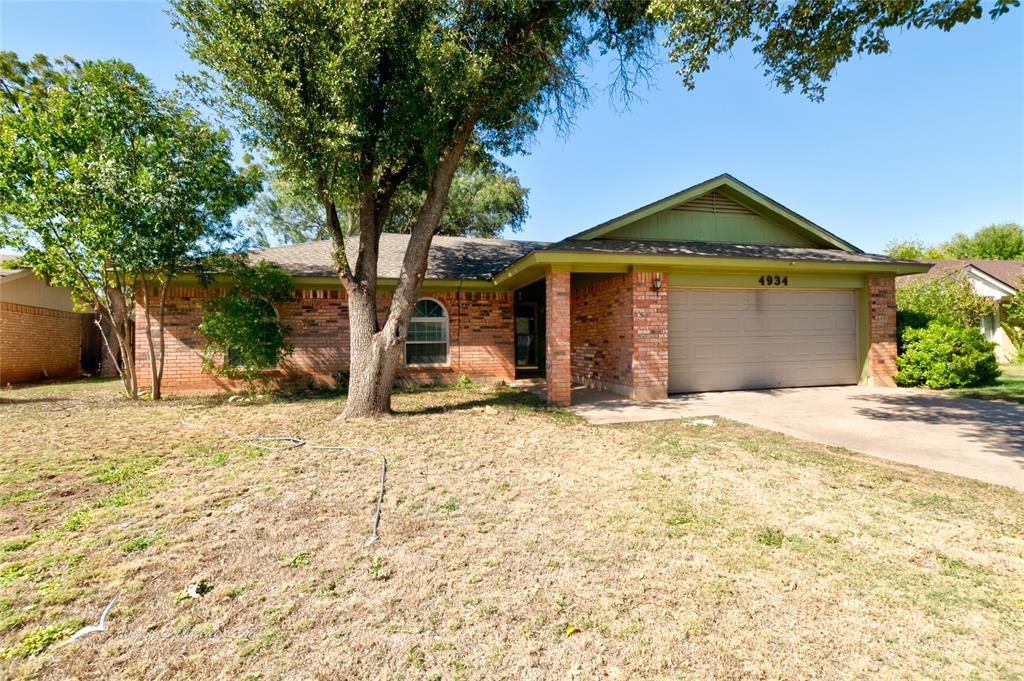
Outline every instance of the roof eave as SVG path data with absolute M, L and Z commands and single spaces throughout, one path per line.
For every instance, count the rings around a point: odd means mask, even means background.
M 590 253 L 575 251 L 544 250 L 532 252 L 495 275 L 493 281 L 499 287 L 506 288 L 537 277 L 537 271 L 531 274 L 527 271 L 536 267 L 584 272 L 623 272 L 639 268 L 647 269 L 658 267 L 670 269 L 683 267 L 694 268 L 712 268 L 728 270 L 756 270 L 766 265 L 790 268 L 795 271 L 880 273 L 896 275 L 925 273 L 930 268 L 931 264 L 916 262 L 853 262 L 818 260 L 803 260 L 791 258 L 742 258 L 718 256 L 680 255 L 660 255 L 617 253 Z

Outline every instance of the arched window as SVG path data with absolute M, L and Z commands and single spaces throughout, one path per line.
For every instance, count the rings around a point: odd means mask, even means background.
M 425 298 L 417 302 L 409 324 L 406 342 L 406 366 L 447 364 L 449 343 L 448 324 L 448 316 L 444 307 L 436 300 Z

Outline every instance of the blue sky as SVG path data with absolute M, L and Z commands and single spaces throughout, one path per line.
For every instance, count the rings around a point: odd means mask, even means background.
M 520 237 L 550 241 L 583 229 L 722 172 L 728 172 L 866 250 L 879 252 L 890 239 L 917 237 L 933 242 L 998 221 L 1024 222 L 1024 11 L 1018 10 L 994 23 L 987 18 L 948 33 L 932 30 L 894 35 L 892 54 L 858 59 L 840 67 L 822 103 L 813 103 L 796 94 L 785 95 L 762 76 L 755 57 L 745 48 L 716 61 L 692 93 L 684 89 L 668 64 L 656 74 L 652 89 L 626 112 L 617 111 L 599 89 L 608 79 L 608 65 L 596 64 L 590 78 L 596 84 L 592 105 L 580 114 L 568 138 L 562 139 L 547 125 L 531 145 L 531 155 L 507 160 L 530 191 L 530 217 Z M 176 73 L 195 69 L 181 47 L 182 36 L 171 27 L 162 2 L 0 2 L 0 48 L 22 53 L 70 54 L 80 59 L 119 58 L 133 63 L 162 87 L 174 87 Z

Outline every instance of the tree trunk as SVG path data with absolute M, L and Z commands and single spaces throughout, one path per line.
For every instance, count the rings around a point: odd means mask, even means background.
M 353 271 L 347 271 L 347 257 L 345 271 L 340 272 L 348 296 L 350 336 L 350 369 L 348 398 L 342 418 L 383 416 L 391 413 L 391 397 L 396 373 L 401 361 L 407 327 L 423 282 L 431 240 L 439 225 L 456 170 L 476 122 L 468 119 L 455 129 L 452 140 L 436 166 L 426 198 L 411 232 L 398 282 L 384 323 L 379 325 L 376 308 L 377 251 L 381 228 L 386 218 L 386 202 L 384 211 L 372 194 L 361 196 L 359 207 L 360 227 L 359 254 Z M 344 248 L 344 242 L 335 237 L 336 247 Z

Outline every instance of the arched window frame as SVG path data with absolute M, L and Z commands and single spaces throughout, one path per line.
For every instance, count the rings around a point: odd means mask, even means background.
M 425 301 L 432 302 L 438 306 L 442 313 L 441 317 L 418 317 L 414 315 L 410 320 L 405 345 L 405 366 L 412 367 L 450 366 L 450 341 L 449 328 L 450 316 L 446 307 L 441 301 L 431 297 L 422 297 L 417 300 L 416 306 Z M 417 346 L 438 345 L 444 345 L 444 361 L 418 361 L 410 359 L 410 351 Z M 419 331 L 426 327 L 436 327 L 440 329 L 440 333 L 437 338 L 423 339 Z

